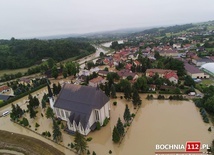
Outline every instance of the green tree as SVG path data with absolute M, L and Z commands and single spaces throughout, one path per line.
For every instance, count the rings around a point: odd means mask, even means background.
M 105 85 L 105 92 L 106 96 L 110 96 L 110 91 L 109 86 L 106 82 Z
M 124 98 L 127 100 L 131 99 L 132 95 L 131 83 L 130 85 L 130 83 L 126 83 L 128 84 L 124 86 Z
M 127 124 L 128 122 L 129 124 L 130 119 L 131 121 L 131 116 L 130 111 L 127 104 L 126 105 L 126 106 L 123 117 Z
M 53 119 L 54 117 L 54 113 L 52 108 L 48 107 L 46 111 L 46 118 L 48 118 L 49 120 L 49 118 Z
M 184 83 L 184 85 L 188 86 L 192 86 L 195 87 L 195 83 L 193 79 L 192 80 L 191 76 L 187 75 L 184 80 L 185 80 Z
M 55 120 L 53 120 L 53 135 L 52 133 L 53 137 L 53 140 L 57 142 L 61 140 L 62 136 L 62 134 L 60 130 L 59 126 Z
M 54 77 L 56 79 L 58 76 L 58 70 L 56 66 L 53 66 L 51 72 L 52 70 L 52 77 Z
M 63 68 L 63 72 L 62 73 L 64 78 L 66 78 L 68 74 L 68 72 L 67 68 Z
M 113 130 L 112 137 L 112 141 L 116 143 L 118 143 L 120 140 L 120 136 L 118 130 L 116 126 L 115 125 Z
M 28 120 L 26 119 L 28 118 L 23 117 L 22 122 L 22 123 L 24 126 L 28 126 L 29 124 Z
M 138 92 L 135 88 L 133 91 L 132 101 L 135 107 L 136 107 L 136 106 L 141 104 L 141 100 Z
M 99 56 L 102 58 L 105 56 L 103 52 L 100 52 Z
M 53 68 L 54 64 L 55 66 L 55 61 L 51 58 L 49 59 L 48 59 L 47 63 L 48 61 L 48 66 L 49 68 Z
M 46 102 L 43 98 L 42 100 L 42 107 L 43 109 L 46 108 Z
M 116 92 L 114 84 L 112 84 L 111 87 L 111 97 L 114 98 L 116 97 Z
M 78 154 L 84 154 L 88 147 L 87 144 L 87 142 L 84 136 L 77 131 L 75 134 L 74 143 L 74 147 L 76 150 Z
M 117 127 L 118 132 L 120 136 L 123 136 L 125 131 L 124 128 L 123 123 L 122 123 L 120 118 L 118 118 L 117 124 L 116 128 Z
M 30 117 L 31 118 L 35 118 L 37 113 L 33 108 L 34 107 L 29 107 Z
M 92 62 L 94 61 L 90 61 L 88 62 L 87 63 L 87 69 L 89 69 L 89 70 L 96 65 Z
M 208 98 L 205 102 L 205 109 L 209 112 L 214 113 L 214 94 L 212 97 Z

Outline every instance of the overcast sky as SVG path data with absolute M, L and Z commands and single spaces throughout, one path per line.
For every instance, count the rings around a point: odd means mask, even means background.
M 142 27 L 179 24 L 214 20 L 214 0 L 0 0 L 0 38 L 9 39 L 12 37 L 19 38 L 23 38 L 54 35 L 63 34 L 83 33 L 118 29 L 125 28 Z

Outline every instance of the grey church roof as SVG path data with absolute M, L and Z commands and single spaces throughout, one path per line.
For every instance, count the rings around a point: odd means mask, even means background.
M 109 99 L 103 92 L 103 91 L 95 87 L 70 84 L 65 84 L 60 92 L 58 97 L 54 105 L 54 107 L 71 111 L 71 114 L 69 118 L 69 119 L 72 123 L 74 119 L 78 126 L 79 122 L 81 122 L 81 123 L 85 129 L 87 125 L 90 115 L 93 109 L 101 109 L 109 100 Z

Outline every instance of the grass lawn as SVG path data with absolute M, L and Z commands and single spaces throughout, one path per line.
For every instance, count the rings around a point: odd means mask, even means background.
M 214 84 L 214 80 L 212 79 L 204 79 L 204 81 L 203 79 L 201 83 L 207 85 L 209 85 Z
M 20 69 L 14 69 L 8 70 L 10 69 L 6 70 L 0 70 L 0 76 L 3 76 L 5 74 L 15 74 L 19 72 L 23 73 L 28 72 L 26 71 L 30 68 L 22 68 Z
M 19 134 L 11 133 L 6 131 L 0 130 L 0 149 L 13 150 L 19 152 L 21 152 L 26 155 L 34 155 L 38 154 L 43 155 L 63 155 L 65 154 L 56 149 L 52 146 L 45 143 L 37 139 Z

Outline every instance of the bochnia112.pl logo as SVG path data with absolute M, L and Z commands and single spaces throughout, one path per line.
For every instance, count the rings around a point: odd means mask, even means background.
M 183 155 L 189 154 L 188 155 L 198 154 L 196 155 L 203 155 L 208 154 L 209 146 L 208 144 L 201 144 L 201 142 L 199 141 L 187 141 L 186 144 L 156 144 L 155 147 L 155 151 L 156 149 L 155 155 Z

